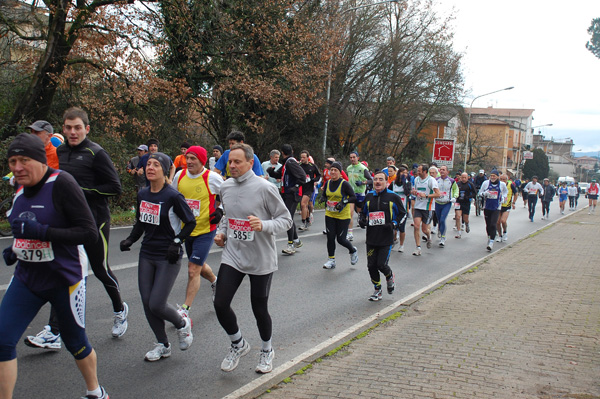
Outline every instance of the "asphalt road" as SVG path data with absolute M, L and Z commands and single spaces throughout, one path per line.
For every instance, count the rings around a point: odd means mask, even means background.
M 439 248 L 435 238 L 433 249 L 424 248 L 422 257 L 411 256 L 415 246 L 409 219 L 405 254 L 398 253 L 395 247 L 389 263 L 396 275 L 397 289 L 393 295 L 384 294 L 383 301 L 373 303 L 367 300 L 373 289 L 366 268 L 364 229 L 355 229 L 354 243 L 359 249 L 359 264 L 352 266 L 346 249 L 337 247 L 337 269 L 327 271 L 321 267 L 327 259 L 323 212 L 315 212 L 315 223 L 308 232 L 300 233 L 304 246 L 293 256 L 281 255 L 287 239 L 283 234 L 278 237 L 279 269 L 274 276 L 269 304 L 274 327 L 273 343 L 276 354 L 274 367 L 293 359 L 404 297 L 488 254 L 483 217 L 475 217 L 472 210 L 470 234 L 464 234 L 461 240 L 453 239 L 454 233 L 449 231 L 446 248 Z M 88 281 L 87 306 L 87 330 L 89 338 L 97 352 L 99 379 L 113 398 L 160 398 L 172 396 L 186 398 L 221 398 L 255 380 L 258 375 L 254 372 L 260 348 L 260 340 L 250 306 L 248 280 L 243 283 L 233 303 L 242 332 L 252 346 L 250 354 L 242 359 L 237 369 L 230 373 L 221 372 L 220 365 L 229 348 L 228 337 L 218 323 L 212 306 L 210 286 L 204 280 L 192 309 L 194 343 L 188 351 L 178 351 L 176 332 L 172 325 L 166 329 L 174 345 L 172 357 L 153 363 L 143 361 L 145 353 L 153 348 L 154 338 L 144 316 L 137 285 L 137 258 L 139 243 L 134 244 L 131 252 L 119 253 L 118 242 L 128 235 L 130 228 L 116 228 L 111 231 L 109 261 L 120 282 L 124 300 L 129 304 L 129 331 L 120 339 L 111 338 L 112 310 L 109 299 L 99 281 L 91 276 Z M 84 384 L 72 359 L 66 350 L 48 351 L 30 348 L 20 343 L 18 347 L 19 374 L 14 398 L 50 397 L 55 398 L 76 397 L 84 393 Z M 530 223 L 526 212 L 520 199 L 509 219 L 509 244 L 548 223 L 540 220 L 541 208 L 538 204 L 536 222 Z M 183 266 L 170 298 L 173 304 L 183 302 L 187 278 L 186 267 Z M 35 335 L 47 322 L 50 307 L 44 306 L 25 334 Z M 0 271 L 0 296 L 4 295 L 13 267 L 2 267 Z M 214 246 L 207 261 L 217 273 L 220 260 L 220 249 Z M 554 201 L 551 212 L 553 220 L 559 217 L 558 203 Z M 4 247 L 10 244 L 10 238 L 2 238 L 0 244 Z M 506 244 L 496 243 L 495 251 Z

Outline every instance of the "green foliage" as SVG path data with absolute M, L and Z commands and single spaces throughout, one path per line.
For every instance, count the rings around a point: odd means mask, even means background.
M 545 153 L 542 149 L 537 148 L 533 150 L 533 159 L 528 159 L 525 163 L 523 169 L 523 177 L 530 179 L 534 176 L 537 176 L 539 180 L 541 180 L 549 176 L 550 169 L 548 159 Z
M 586 44 L 586 48 L 593 54 L 600 59 L 600 18 L 596 18 L 592 20 L 592 21 L 590 26 L 587 31 L 591 36 L 590 40 Z

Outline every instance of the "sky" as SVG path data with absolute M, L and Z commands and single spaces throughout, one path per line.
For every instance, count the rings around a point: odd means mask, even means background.
M 512 86 L 512 90 L 504 91 L 477 99 L 472 107 L 518 108 L 535 109 L 533 126 L 553 124 L 535 129 L 536 134 L 540 130 L 546 139 L 553 138 L 557 140 L 569 138 L 574 139 L 574 152 L 600 152 L 600 60 L 584 47 L 591 36 L 586 32 L 592 20 L 600 17 L 600 0 L 573 0 L 569 2 L 561 2 L 554 0 L 510 0 L 494 1 L 468 0 L 434 0 L 442 15 L 447 15 L 454 6 L 455 50 L 464 54 L 463 69 L 467 94 L 464 105 L 468 107 L 475 96 Z

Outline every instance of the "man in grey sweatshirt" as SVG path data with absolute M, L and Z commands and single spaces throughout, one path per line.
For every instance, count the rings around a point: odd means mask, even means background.
M 275 186 L 263 178 L 256 176 L 252 170 L 254 155 L 252 148 L 245 144 L 232 145 L 229 157 L 229 169 L 232 177 L 221 185 L 221 199 L 225 213 L 215 237 L 215 243 L 224 249 L 218 275 L 214 304 L 218 320 L 229 336 L 232 342 L 230 350 L 220 366 L 223 371 L 233 371 L 237 366 L 240 358 L 249 352 L 250 346 L 243 337 L 237 323 L 237 318 L 231 307 L 232 300 L 244 277 L 249 275 L 251 290 L 251 303 L 262 341 L 262 347 L 256 372 L 267 373 L 271 371 L 274 354 L 271 343 L 272 323 L 268 310 L 268 299 L 273 272 L 277 269 L 277 257 L 275 243 L 276 234 L 288 230 L 292 225 L 290 214 Z

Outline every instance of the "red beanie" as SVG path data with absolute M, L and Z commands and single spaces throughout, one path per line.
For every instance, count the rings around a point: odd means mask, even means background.
M 207 153 L 206 149 L 200 146 L 191 146 L 186 150 L 186 155 L 190 153 L 191 153 L 197 157 L 203 166 L 207 161 Z

